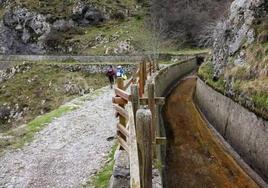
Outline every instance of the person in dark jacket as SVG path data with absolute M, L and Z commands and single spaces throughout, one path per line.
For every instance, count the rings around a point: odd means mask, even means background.
M 113 88 L 115 76 L 116 75 L 115 71 L 112 66 L 111 64 L 107 70 L 106 74 L 109 79 L 110 84 L 111 88 Z

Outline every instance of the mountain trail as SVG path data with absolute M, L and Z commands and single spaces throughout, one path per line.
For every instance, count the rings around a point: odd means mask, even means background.
M 109 87 L 101 88 L 101 94 L 94 99 L 86 102 L 78 109 L 66 114 L 61 117 L 56 119 L 41 131 L 35 135 L 34 140 L 20 149 L 7 151 L 0 158 L 0 188 L 45 188 L 49 187 L 62 188 L 80 187 L 102 167 L 105 163 L 106 157 L 114 143 L 107 138 L 115 137 L 116 131 L 115 127 L 116 119 L 113 112 L 114 112 L 111 101 L 114 92 Z

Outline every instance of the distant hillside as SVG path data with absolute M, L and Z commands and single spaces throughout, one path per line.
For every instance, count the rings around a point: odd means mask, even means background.
M 18 0 L 14 1 L 8 0 L 0 0 L 0 16 L 1 20 L 0 27 L 0 47 L 1 45 L 0 53 L 9 54 L 59 54 L 63 53 L 78 54 L 110 54 L 131 53 L 140 50 L 140 38 L 133 35 L 143 34 L 146 32 L 139 32 L 143 25 L 144 11 L 144 7 L 135 0 L 118 0 L 114 1 L 108 0 L 67 0 L 63 1 L 57 0 L 52 1 L 44 0 Z

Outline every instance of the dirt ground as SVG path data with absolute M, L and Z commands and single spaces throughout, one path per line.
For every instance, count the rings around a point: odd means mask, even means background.
M 186 187 L 207 188 L 217 187 L 244 188 L 248 187 L 253 188 L 258 186 L 239 166 L 230 155 L 228 155 L 220 144 L 216 141 L 211 132 L 195 107 L 193 103 L 193 95 L 196 82 L 195 78 L 190 78 L 184 80 L 175 88 L 167 99 L 164 109 L 164 118 L 166 122 L 168 138 L 167 147 L 166 170 L 165 187 L 170 188 Z

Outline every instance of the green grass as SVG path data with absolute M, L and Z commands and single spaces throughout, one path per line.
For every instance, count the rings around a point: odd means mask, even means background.
M 9 135 L 15 136 L 15 139 L 13 143 L 9 143 L 11 144 L 10 147 L 13 148 L 18 148 L 22 147 L 25 143 L 32 141 L 33 137 L 34 137 L 35 133 L 43 129 L 45 125 L 46 125 L 52 122 L 53 120 L 54 119 L 62 116 L 62 115 L 75 109 L 74 107 L 67 106 L 63 106 L 55 110 L 44 115 L 38 117 L 27 124 L 24 131 L 23 130 L 24 134 L 20 135 L 17 135 L 17 133 L 11 130 L 8 134 Z
M 52 122 L 53 119 L 61 116 L 65 113 L 70 111 L 74 109 L 74 108 L 67 106 L 63 106 L 65 107 L 60 107 L 60 108 L 46 114 L 42 116 L 38 117 L 32 121 L 27 124 L 27 127 L 29 131 L 34 132 L 39 131 L 44 124 L 48 124 Z
M 108 184 L 113 172 L 113 167 L 115 162 L 114 159 L 115 152 L 118 146 L 116 143 L 112 148 L 107 158 L 107 162 L 108 161 L 105 165 L 96 175 L 87 185 L 83 186 L 84 187 L 93 187 L 91 186 L 98 188 L 107 188 Z
M 257 79 L 259 78 L 251 79 L 247 79 L 245 67 L 235 67 L 227 73 L 235 78 L 233 84 L 233 90 L 234 94 L 231 98 L 245 107 L 257 114 L 261 117 L 268 119 L 268 93 L 267 89 L 268 79 Z M 226 93 L 226 85 L 222 75 L 218 81 L 213 81 L 213 69 L 212 64 L 208 62 L 202 65 L 199 70 L 198 74 L 202 80 L 203 80 L 209 85 L 216 90 L 224 94 Z M 246 98 L 250 98 L 252 102 L 250 103 L 246 102 Z
M 252 97 L 253 101 L 257 108 L 262 109 L 266 109 L 268 112 L 268 94 L 266 93 L 258 93 L 260 94 L 256 94 L 252 95 Z
M 213 87 L 215 89 L 223 93 L 225 92 L 226 86 L 224 80 L 222 76 L 216 81 L 213 80 L 213 67 L 211 63 L 207 62 L 207 63 L 202 64 L 198 72 L 198 74 L 202 79 L 206 81 L 206 83 Z
M 4 8 L 0 7 L 0 19 L 2 19 L 4 14 L 5 10 Z

